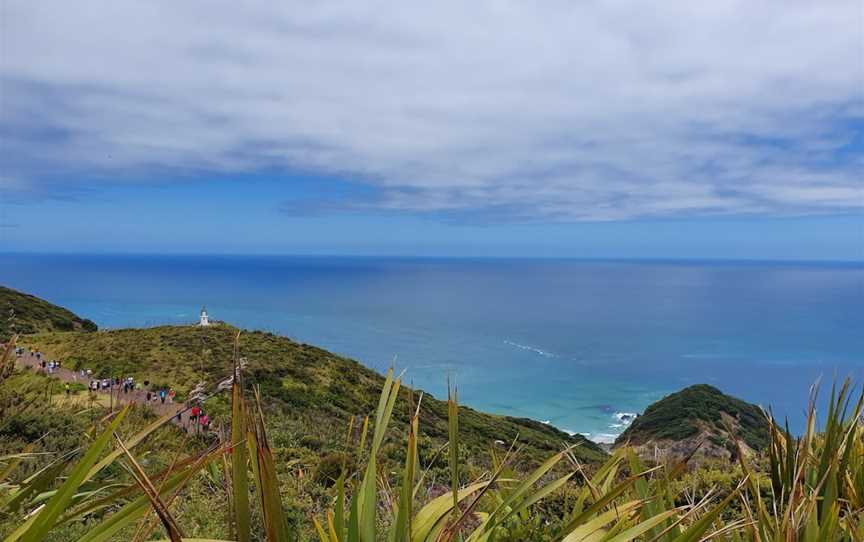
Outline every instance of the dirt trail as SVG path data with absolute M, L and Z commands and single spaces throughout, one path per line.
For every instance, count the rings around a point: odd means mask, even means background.
M 163 416 L 170 413 L 181 415 L 172 419 L 172 423 L 187 432 L 197 431 L 203 431 L 203 427 L 199 426 L 191 420 L 191 413 L 189 412 L 194 405 L 183 403 L 170 402 L 167 398 L 164 403 L 159 399 L 158 390 L 151 390 L 151 400 L 147 402 L 147 390 L 133 390 L 124 393 L 122 384 L 117 385 L 112 384 L 110 388 L 102 390 L 101 386 L 97 393 L 102 396 L 110 396 L 114 405 L 137 404 L 148 406 L 157 416 Z M 63 382 L 76 383 L 88 386 L 91 378 L 64 367 L 56 368 L 49 373 L 47 369 L 42 369 L 42 361 L 48 361 L 44 356 L 38 357 L 37 353 L 31 352 L 25 349 L 24 353 L 16 357 L 17 364 L 22 367 L 28 367 L 35 371 L 55 377 Z M 102 381 L 95 378 L 91 380 Z

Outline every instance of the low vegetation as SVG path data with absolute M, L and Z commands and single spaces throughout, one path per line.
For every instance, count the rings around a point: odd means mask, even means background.
M 374 410 L 384 378 L 356 361 L 270 333 L 244 330 L 238 342 L 248 380 L 257 383 L 267 411 L 278 412 L 283 432 L 297 435 L 294 445 L 317 455 L 343 451 L 343 427 L 349 417 Z M 76 369 L 87 368 L 99 377 L 132 375 L 139 381 L 148 380 L 158 386 L 172 386 L 182 398 L 201 381 L 211 387 L 231 374 L 234 338 L 239 330 L 229 325 L 206 326 L 172 326 L 104 331 L 97 334 L 81 333 L 46 333 L 25 337 L 23 343 L 43 352 L 50 358 L 63 360 L 65 366 Z M 485 454 L 489 444 L 495 441 L 510 442 L 517 437 L 525 449 L 524 459 L 539 459 L 560 449 L 561 444 L 578 445 L 574 452 L 582 460 L 601 460 L 605 455 L 600 448 L 580 435 L 571 436 L 545 424 L 533 420 L 491 415 L 461 406 L 460 419 L 464 446 L 471 455 Z M 422 416 L 424 431 L 421 448 L 427 450 L 440 446 L 448 437 L 447 404 L 426 394 Z M 409 390 L 403 389 L 394 408 L 394 427 L 406 430 L 409 422 Z
M 0 341 L 7 341 L 14 334 L 29 334 L 46 331 L 73 331 L 80 330 L 90 332 L 98 330 L 96 324 L 90 320 L 78 316 L 68 310 L 31 295 L 20 292 L 0 285 Z

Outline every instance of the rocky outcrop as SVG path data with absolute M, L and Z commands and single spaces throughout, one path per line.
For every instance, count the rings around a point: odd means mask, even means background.
M 689 387 L 670 395 L 651 405 L 639 416 L 615 442 L 615 446 L 626 444 L 632 445 L 643 458 L 659 462 L 682 459 L 692 454 L 695 461 L 736 459 L 739 447 L 746 455 L 765 447 L 768 442 L 768 423 L 760 407 L 730 396 L 711 386 L 702 384 Z

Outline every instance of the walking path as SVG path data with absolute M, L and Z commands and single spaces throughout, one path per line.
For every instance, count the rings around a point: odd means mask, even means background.
M 175 416 L 171 421 L 185 431 L 204 430 L 192 421 L 190 412 L 194 405 L 170 402 L 166 397 L 164 404 L 159 398 L 157 389 L 154 393 L 151 389 L 151 400 L 147 402 L 147 389 L 133 389 L 124 393 L 122 383 L 118 385 L 114 384 L 112 379 L 112 385 L 107 389 L 99 388 L 96 393 L 102 396 L 108 396 L 114 405 L 135 404 L 145 405 L 160 417 L 169 414 L 180 414 L 179 418 Z M 43 370 L 41 364 L 43 360 L 47 362 L 43 355 L 40 359 L 36 353 L 24 350 L 23 354 L 16 356 L 16 361 L 19 366 L 28 367 L 34 370 L 57 378 L 65 383 L 78 383 L 88 387 L 87 393 L 91 392 L 89 385 L 90 381 L 94 380 L 101 383 L 101 379 L 83 376 L 79 373 L 64 367 L 56 368 L 49 373 L 47 368 Z

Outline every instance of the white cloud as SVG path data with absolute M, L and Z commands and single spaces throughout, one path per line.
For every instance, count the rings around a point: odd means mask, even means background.
M 748 213 L 785 214 L 849 211 L 864 206 L 860 133 L 863 123 L 862 9 L 859 0 L 809 2 L 794 0 L 643 3 L 618 1 L 478 2 L 232 2 L 198 1 L 37 2 L 10 0 L 3 3 L 1 120 L 6 174 L 40 192 L 74 185 L 82 175 L 111 182 L 153 180 L 166 172 L 251 171 L 266 167 L 312 170 L 374 185 L 382 190 L 377 207 L 412 212 L 484 213 L 517 220 L 609 220 L 648 216 Z

